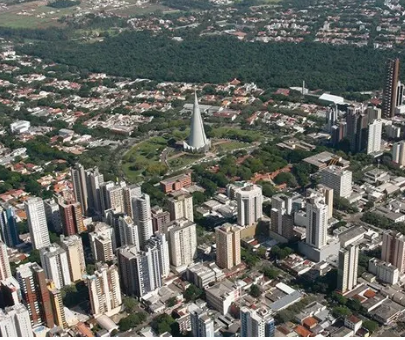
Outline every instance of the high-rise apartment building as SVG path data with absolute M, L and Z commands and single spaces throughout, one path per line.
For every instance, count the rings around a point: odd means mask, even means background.
M 123 189 L 122 187 L 118 185 L 114 185 L 113 187 L 110 187 L 106 189 L 107 206 L 107 209 L 112 209 L 113 211 L 117 213 L 121 213 L 125 211 L 124 202 Z
M 10 277 L 12 276 L 9 261 L 8 259 L 7 248 L 6 244 L 1 241 L 0 242 L 0 280 L 5 280 Z
M 168 237 L 170 254 L 170 260 L 172 265 L 177 272 L 180 272 L 186 269 L 188 265 L 192 264 L 197 254 L 197 245 L 196 224 L 192 222 L 185 219 L 174 221 L 164 227 L 165 232 Z
M 400 166 L 405 166 L 405 141 L 401 141 L 397 143 L 395 143 L 393 144 L 392 151 L 392 158 L 393 162 L 394 162 Z
M 236 197 L 238 208 L 238 224 L 242 226 L 248 226 L 252 225 L 258 221 L 263 215 L 262 210 L 263 199 L 262 190 L 259 186 L 252 184 L 247 186 L 240 188 L 236 191 Z
M 132 203 L 132 199 L 133 197 L 137 197 L 142 195 L 141 188 L 141 186 L 134 184 L 136 185 L 132 185 L 126 186 L 122 189 L 123 191 L 123 196 L 124 210 L 125 214 L 132 217 L 133 219 Z
M 265 308 L 254 309 L 243 306 L 240 311 L 241 327 L 241 337 L 273 337 L 275 330 L 275 322 L 273 318 L 269 309 Z
M 383 94 L 383 104 L 382 102 L 384 116 L 391 117 L 395 116 L 395 112 L 397 101 L 398 87 L 400 67 L 400 63 L 399 58 L 395 58 L 397 59 L 392 59 L 388 60 L 386 67 L 386 76 Z
M 136 246 L 139 251 L 140 249 L 138 226 L 134 224 L 133 219 L 132 221 L 131 217 L 125 215 L 118 218 L 118 227 L 120 239 L 120 245 L 123 246 Z
M 161 231 L 163 226 L 167 224 L 171 221 L 170 214 L 168 211 L 163 211 L 160 207 L 156 207 L 151 209 L 152 214 L 152 218 L 153 232 L 156 232 Z
M 47 283 L 44 270 L 36 263 L 28 263 L 18 266 L 15 274 L 21 288 L 21 293 L 27 307 L 30 317 L 32 325 L 38 325 L 42 323 L 47 327 L 50 328 L 54 327 L 54 318 L 51 304 L 49 291 L 47 287 Z
M 83 215 L 80 203 L 77 202 L 73 203 L 63 202 L 61 199 L 59 202 L 59 207 L 62 225 L 63 227 L 63 232 L 65 236 L 69 236 L 77 234 L 81 234 L 87 230 L 84 224 L 83 219 Z
M 240 229 L 238 226 L 234 226 L 228 223 L 223 225 L 215 228 L 216 244 L 216 262 L 219 267 L 225 269 L 230 269 L 240 264 L 241 262 L 240 239 Z
M 368 121 L 370 125 L 372 122 L 373 124 L 374 120 L 379 120 L 382 118 L 381 113 L 381 109 L 374 106 L 369 106 L 368 108 L 367 106 L 366 113 L 368 117 Z
M 51 307 L 52 307 L 52 311 L 54 316 L 55 325 L 61 327 L 62 329 L 67 327 L 67 324 L 64 309 L 62 297 L 61 292 L 55 285 L 53 281 L 49 281 L 47 284 L 48 291 L 49 291 Z
M 14 320 L 11 315 L 8 315 L 0 309 L 0 336 L 4 338 L 11 337 L 15 337 L 15 339 L 18 335 L 17 334 L 16 326 Z
M 42 266 L 45 272 L 46 278 L 52 280 L 55 284 L 56 288 L 60 289 L 72 283 L 70 275 L 68 258 L 66 252 L 62 247 L 55 243 L 50 246 L 40 249 L 40 254 Z
M 20 286 L 17 280 L 12 276 L 8 278 L 0 281 L 0 306 L 3 308 L 8 306 L 12 306 L 18 304 L 22 301 L 22 298 Z
M 367 111 L 363 111 L 363 107 L 348 107 L 347 110 L 346 123 L 347 121 L 347 137 L 350 142 L 350 150 L 354 153 L 361 152 L 366 149 L 367 144 L 368 132 L 368 127 L 369 119 L 367 113 Z
M 119 311 L 122 301 L 119 276 L 117 267 L 115 265 L 109 266 L 107 264 L 97 263 L 97 269 L 93 275 L 87 276 L 86 282 L 88 287 L 91 306 L 92 314 L 96 316 L 104 314 L 112 315 Z
M 78 163 L 71 169 L 71 174 L 74 192 L 75 197 L 76 201 L 80 203 L 82 212 L 83 214 L 87 215 L 89 211 L 88 206 L 89 201 L 88 194 L 88 189 L 87 185 L 85 169 L 82 165 Z
M 102 184 L 104 183 L 104 177 L 99 171 L 98 167 L 96 167 L 85 170 L 86 185 L 87 189 L 88 201 L 88 207 L 91 215 L 101 216 L 103 212 L 102 205 L 102 201 L 100 189 Z
M 38 197 L 33 197 L 24 202 L 25 210 L 27 215 L 28 225 L 30 233 L 31 242 L 34 249 L 40 249 L 46 247 L 50 245 L 50 241 L 46 218 L 45 210 L 43 200 Z
M 164 233 L 156 232 L 146 243 L 146 249 L 157 250 L 159 258 L 158 258 L 161 275 L 162 278 L 167 278 L 170 273 L 170 261 L 169 244 Z
M 291 215 L 292 213 L 292 197 L 284 194 L 281 194 L 272 196 L 271 200 L 272 204 L 271 216 L 271 230 L 280 235 L 288 239 L 292 237 L 293 233 L 293 219 Z
M 100 188 L 101 208 L 103 217 L 105 215 L 105 211 L 109 209 L 110 204 L 108 200 L 108 190 L 109 190 L 115 187 L 115 183 L 112 181 L 107 181 L 109 182 L 104 182 L 100 184 Z
M 44 200 L 44 205 L 45 209 L 46 219 L 49 229 L 57 233 L 63 233 L 63 231 L 60 213 L 59 205 L 55 200 L 54 198 L 52 198 Z
M 397 88 L 396 98 L 396 102 L 395 107 L 401 106 L 403 104 L 404 88 L 404 84 L 401 83 L 401 81 L 398 81 Z
M 358 263 L 359 259 L 359 249 L 356 244 L 352 244 L 344 248 L 340 249 L 339 253 L 338 276 L 338 281 L 337 288 L 340 292 L 344 293 L 353 289 L 357 284 Z
M 335 148 L 337 146 L 339 142 L 346 138 L 347 134 L 347 124 L 345 121 L 341 121 L 331 127 L 331 138 L 332 144 Z
M 115 235 L 114 229 L 105 223 L 100 222 L 95 225 L 95 230 L 89 234 L 90 243 L 94 260 L 96 262 L 103 262 L 112 261 L 114 258 L 114 252 L 116 248 Z
M 328 220 L 333 217 L 333 203 L 334 193 L 333 189 L 326 186 L 322 184 L 318 184 L 315 190 L 316 193 L 322 194 L 325 199 L 325 203 L 328 207 L 328 217 L 327 215 Z M 307 190 L 310 191 L 311 193 L 311 190 Z
M 403 234 L 393 231 L 388 230 L 383 232 L 383 238 L 381 258 L 384 262 L 390 263 L 394 266 L 397 267 L 400 273 L 405 273 L 405 237 Z
M 26 307 L 22 304 L 18 304 L 6 308 L 4 312 L 0 310 L 0 337 L 20 337 L 24 338 L 29 337 L 33 337 L 33 335 L 29 313 Z
M 341 197 L 348 198 L 352 193 L 352 172 L 337 166 L 329 166 L 321 171 L 321 178 L 320 183 L 332 189 L 336 197 Z
M 86 265 L 84 255 L 82 239 L 78 235 L 74 235 L 67 237 L 61 236 L 60 246 L 65 250 L 67 257 L 68 262 L 71 281 L 74 282 L 81 280 L 86 272 Z
M 159 262 L 159 254 L 157 249 L 148 249 L 145 251 L 138 252 L 137 247 L 131 246 L 133 247 L 122 247 L 117 249 L 117 253 L 121 285 L 122 289 L 125 294 L 140 297 L 142 297 L 147 294 L 162 286 L 162 277 Z
M 306 214 L 308 219 L 308 223 L 306 235 L 306 243 L 318 249 L 322 248 L 326 245 L 327 241 L 328 213 L 328 207 L 325 201 L 325 197 L 319 193 L 319 195 L 315 194 L 307 198 L 306 209 Z
M 5 204 L 0 206 L 0 231 L 1 239 L 5 242 L 8 247 L 12 248 L 18 245 L 20 241 L 18 233 L 18 229 L 16 219 L 14 208 L 11 205 Z
M 192 337 L 215 337 L 215 333 L 214 322 L 213 318 L 209 316 L 207 312 L 195 305 L 191 307 L 190 314 L 190 321 L 192 333 Z
M 171 220 L 175 220 L 183 218 L 193 221 L 193 200 L 192 195 L 182 193 L 178 194 L 178 191 L 175 195 L 174 192 L 169 200 L 168 199 L 170 216 Z
M 372 123 L 368 125 L 368 133 L 367 150 L 367 154 L 376 153 L 376 152 L 380 152 L 381 148 L 382 125 L 382 121 L 377 119 L 372 122 Z
M 138 227 L 140 247 L 142 250 L 145 243 L 153 234 L 153 229 L 151 215 L 150 197 L 146 194 L 142 194 L 141 196 L 135 197 L 132 198 L 132 208 L 134 220 L 135 223 Z

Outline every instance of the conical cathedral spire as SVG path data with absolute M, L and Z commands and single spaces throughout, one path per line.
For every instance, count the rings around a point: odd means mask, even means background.
M 205 152 L 209 150 L 210 146 L 210 140 L 208 140 L 205 134 L 202 117 L 201 118 L 201 113 L 196 92 L 195 91 L 195 96 L 194 100 L 193 111 L 191 119 L 191 124 L 190 135 L 188 141 L 188 143 L 184 142 L 184 148 L 189 151 L 196 152 Z

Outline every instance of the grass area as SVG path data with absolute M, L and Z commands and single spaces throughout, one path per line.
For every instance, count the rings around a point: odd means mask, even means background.
M 32 1 L 15 4 L 11 4 L 5 12 L 0 12 L 0 26 L 15 28 L 43 28 L 53 26 L 59 26 L 63 25 L 57 20 L 62 17 L 77 12 L 78 8 L 77 6 L 58 9 L 46 6 L 47 1 L 40 0 L 38 1 Z M 129 4 L 120 8 L 102 8 L 107 12 L 108 12 L 129 17 L 151 13 L 158 11 L 167 12 L 173 11 L 171 8 L 157 4 L 147 4 L 140 6 L 136 4 L 137 0 L 127 0 Z M 92 8 L 88 0 L 82 0 L 80 6 L 82 12 L 84 10 L 96 13 L 101 10 Z
M 137 0 L 130 0 L 131 3 L 121 8 L 115 8 L 108 10 L 110 12 L 119 15 L 131 16 L 135 16 L 142 15 L 155 12 L 157 11 L 166 12 L 172 12 L 174 11 L 170 8 L 162 5 L 156 4 L 146 4 L 141 6 L 137 5 L 136 4 Z
M 77 11 L 77 7 L 72 7 L 60 9 L 56 9 L 43 5 L 43 2 L 34 1 L 13 6 L 6 12 L 0 13 L 0 25 L 5 27 L 16 28 L 42 28 L 52 26 L 59 26 L 62 24 L 57 21 L 62 17 L 71 14 Z
M 128 180 L 132 182 L 136 182 L 142 179 L 144 175 L 148 175 L 155 171 L 158 173 L 166 170 L 164 165 L 159 161 L 161 153 L 167 147 L 167 139 L 160 137 L 153 137 L 134 146 L 123 158 L 122 169 Z
M 249 145 L 248 143 L 236 141 L 230 141 L 230 142 L 219 144 L 214 146 L 215 152 L 219 153 L 228 152 L 238 149 L 246 147 L 250 146 Z
M 168 161 L 170 166 L 171 170 L 176 170 L 177 168 L 181 168 L 190 164 L 194 162 L 203 157 L 202 155 L 194 154 L 196 155 L 190 154 L 185 154 L 181 156 Z
M 263 140 L 264 136 L 261 132 L 257 131 L 249 130 L 242 130 L 236 127 L 219 127 L 217 128 L 213 128 L 211 132 L 212 137 L 217 138 L 226 138 L 247 142 L 258 141 Z

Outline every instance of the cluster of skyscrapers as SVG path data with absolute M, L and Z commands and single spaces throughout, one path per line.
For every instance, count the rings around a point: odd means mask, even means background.
M 371 106 L 367 107 L 359 106 L 348 106 L 343 118 L 339 117 L 338 107 L 330 108 L 327 117 L 327 122 L 328 132 L 330 132 L 332 137 L 332 144 L 336 147 L 342 140 L 347 139 L 349 143 L 349 148 L 352 153 L 364 152 L 368 154 L 379 155 L 381 150 L 381 140 L 383 124 L 381 118 L 381 109 Z

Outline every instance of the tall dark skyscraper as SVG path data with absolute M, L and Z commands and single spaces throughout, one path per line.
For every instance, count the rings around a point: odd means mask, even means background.
M 18 234 L 18 229 L 14 209 L 9 205 L 5 204 L 4 206 L 0 206 L 0 232 L 2 240 L 6 243 L 7 246 L 12 248 L 19 244 L 20 242 Z
M 398 86 L 399 76 L 400 62 L 398 58 L 394 59 L 390 59 L 387 63 L 386 74 L 386 78 L 384 87 L 383 98 L 383 114 L 387 117 L 392 117 L 395 115 L 395 111 L 396 105 L 398 101 Z
M 367 147 L 368 127 L 368 116 L 366 112 L 364 112 L 362 108 L 348 107 L 346 120 L 347 124 L 347 137 L 350 142 L 350 150 L 354 153 L 363 151 Z

